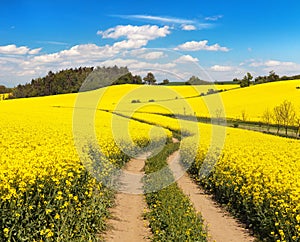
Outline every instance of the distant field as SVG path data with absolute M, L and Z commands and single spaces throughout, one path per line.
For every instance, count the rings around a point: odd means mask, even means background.
M 260 121 L 263 113 L 267 108 L 271 110 L 276 106 L 280 104 L 285 100 L 291 101 L 295 107 L 297 112 L 300 112 L 300 89 L 296 88 L 300 86 L 300 79 L 293 81 L 284 81 L 257 85 L 244 88 L 240 88 L 236 85 L 199 86 L 143 86 L 127 85 L 120 87 L 116 85 L 105 90 L 100 106 L 107 109 L 130 110 L 138 110 L 146 112 L 185 114 L 189 115 L 194 114 L 198 116 L 216 117 L 216 110 L 224 107 L 225 113 L 221 114 L 227 118 L 240 119 L 243 111 L 245 113 L 247 121 Z M 226 92 L 200 97 L 200 93 L 206 93 L 209 89 L 220 90 L 227 90 Z M 130 103 L 134 100 L 142 103 Z
M 137 110 L 145 112 L 170 113 L 203 116 L 210 117 L 215 117 L 217 109 L 224 107 L 225 114 L 221 114 L 228 118 L 241 119 L 242 112 L 244 112 L 248 121 L 259 121 L 265 109 L 272 109 L 284 100 L 290 100 L 294 105 L 297 112 L 300 112 L 300 89 L 296 88 L 300 86 L 300 79 L 293 81 L 285 81 L 256 85 L 245 88 L 241 88 L 237 85 L 223 85 L 175 86 L 155 86 L 131 85 L 113 86 L 99 90 L 93 91 L 101 99 L 99 102 L 99 108 L 112 110 L 114 109 L 123 110 Z M 54 105 L 61 106 L 73 106 L 72 102 L 66 102 L 65 95 L 59 95 L 56 97 L 52 96 L 47 98 L 54 101 Z M 221 93 L 200 97 L 201 94 L 206 94 L 209 89 L 218 90 L 224 90 Z M 0 94 L 0 100 L 1 100 L 10 94 Z M 69 94 L 67 98 L 72 97 L 76 100 L 76 94 Z
M 265 108 L 272 108 L 286 99 L 290 100 L 298 109 L 300 105 L 300 90 L 295 88 L 300 85 L 300 80 L 259 85 L 241 89 L 231 85 L 209 86 L 151 86 L 123 85 L 110 87 L 83 93 L 8 100 L 0 102 L 0 182 L 0 200 L 2 223 L 5 227 L 0 228 L 0 238 L 7 238 L 9 242 L 14 238 L 19 241 L 29 235 L 31 241 L 37 240 L 49 241 L 50 237 L 71 240 L 86 241 L 92 237 L 96 242 L 96 235 L 104 230 L 108 209 L 113 203 L 113 192 L 100 183 L 87 171 L 98 171 L 92 174 L 104 181 L 110 175 L 115 175 L 112 164 L 120 168 L 130 159 L 129 154 L 140 153 L 141 148 L 151 143 L 150 151 L 155 145 L 170 143 L 173 136 L 180 138 L 180 150 L 182 162 L 192 162 L 194 175 L 198 176 L 206 156 L 216 157 L 221 147 L 222 153 L 210 178 L 201 182 L 209 191 L 219 195 L 218 200 L 227 204 L 229 208 L 240 212 L 253 226 L 254 230 L 264 238 L 274 241 L 284 237 L 288 241 L 299 237 L 300 202 L 299 177 L 300 173 L 299 152 L 300 141 L 255 132 L 177 119 L 158 114 L 144 112 L 166 113 L 207 116 L 209 108 L 213 117 L 217 109 L 224 105 L 227 117 L 239 117 L 243 109 L 251 120 L 259 119 Z M 86 152 L 82 157 L 74 145 L 74 136 L 88 142 L 80 148 Z M 200 97 L 201 92 L 206 93 L 209 89 L 229 91 Z M 170 224 L 181 228 L 180 222 L 166 217 Z M 102 163 L 98 164 L 100 148 L 105 157 L 101 156 Z M 164 230 L 163 225 L 157 224 L 157 231 Z M 217 133 L 217 138 L 212 136 L 216 130 L 220 130 L 224 133 Z M 90 141 L 92 132 L 96 132 L 95 140 Z M 176 204 L 167 200 L 168 205 L 178 208 Z M 178 209 L 163 209 L 167 212 L 172 211 L 179 213 Z M 214 148 L 207 153 L 209 146 Z M 155 201 L 158 207 L 162 203 Z M 185 221 L 186 228 L 191 228 Z M 190 236 L 185 230 L 183 234 Z M 223 144 L 222 137 L 226 137 Z M 168 193 L 172 198 L 174 194 Z
M 164 87 L 163 86 L 159 92 L 154 93 L 154 90 L 148 93 L 153 96 L 156 101 L 154 109 L 158 112 L 166 112 L 165 108 L 160 110 L 158 106 L 166 106 L 176 114 L 195 114 L 198 116 L 215 117 L 217 110 L 223 107 L 225 112 L 221 115 L 229 118 L 238 119 L 242 119 L 242 113 L 244 111 L 247 121 L 260 121 L 263 113 L 267 108 L 271 110 L 276 106 L 280 104 L 285 100 L 292 102 L 295 107 L 296 112 L 300 113 L 300 89 L 296 88 L 300 86 L 300 80 L 295 80 L 293 81 L 284 81 L 257 85 L 244 88 L 239 88 L 235 85 L 203 86 L 180 86 Z M 202 97 L 197 97 L 193 97 L 206 92 L 210 88 L 217 90 L 224 89 L 228 90 L 228 91 Z M 172 91 L 179 94 L 178 97 L 192 97 L 194 98 L 188 98 L 185 100 L 180 100 L 171 95 L 167 95 L 164 93 L 172 93 Z M 147 107 L 142 110 L 150 112 L 154 112 L 152 107 Z M 173 100 L 169 100 L 161 102 L 158 100 L 165 99 L 171 98 Z M 150 98 L 149 95 L 147 98 L 143 98 L 144 101 Z M 186 110 L 193 110 L 194 113 L 189 112 Z

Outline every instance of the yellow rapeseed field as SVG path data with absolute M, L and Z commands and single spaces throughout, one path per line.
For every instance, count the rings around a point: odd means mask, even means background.
M 220 108 L 216 101 L 217 99 L 216 95 L 219 95 L 223 103 L 225 113 L 221 114 L 229 118 L 238 119 L 242 119 L 242 112 L 246 112 L 247 120 L 252 121 L 261 121 L 263 113 L 266 109 L 272 110 L 274 107 L 280 104 L 285 100 L 292 102 L 300 114 L 300 89 L 295 88 L 300 86 L 300 80 L 296 80 L 294 81 L 284 81 L 257 85 L 233 90 L 215 95 L 211 95 L 201 98 L 196 98 L 187 100 L 197 113 L 197 115 L 204 116 L 215 116 L 215 110 Z M 206 110 L 206 105 L 211 105 L 211 109 L 212 111 L 210 115 Z
M 183 163 L 191 166 L 190 170 L 206 188 L 216 194 L 217 199 L 242 216 L 245 221 L 265 238 L 274 241 L 300 241 L 300 171 L 299 140 L 287 139 L 249 131 L 197 123 L 196 120 L 179 120 L 176 115 L 192 115 L 207 116 L 213 116 L 216 109 L 224 105 L 226 117 L 237 118 L 243 109 L 251 120 L 260 119 L 263 111 L 279 104 L 286 98 L 299 108 L 299 90 L 295 88 L 300 85 L 300 81 L 292 81 L 265 84 L 242 89 L 237 89 L 203 97 L 193 97 L 204 91 L 188 86 L 178 87 L 142 86 L 130 85 L 114 86 L 86 93 L 0 101 L 0 196 L 2 224 L 0 236 L 8 239 L 38 241 L 50 241 L 54 236 L 62 241 L 71 240 L 95 241 L 97 232 L 104 229 L 107 209 L 112 203 L 113 192 L 102 184 L 114 172 L 114 168 L 120 168 L 132 155 L 145 151 L 142 147 L 150 149 L 169 141 L 173 134 L 182 138 L 180 149 Z M 209 167 L 206 163 L 217 159 L 217 165 L 211 164 L 212 173 L 202 180 L 203 162 Z M 162 113 L 175 115 L 170 117 L 158 115 Z M 88 142 L 95 135 L 95 140 Z
M 73 129 L 73 114 L 75 109 L 80 108 L 75 106 L 76 94 L 2 101 L 0 105 L 0 162 L 0 193 L 1 215 L 2 219 L 0 237 L 12 241 L 27 239 L 31 241 L 47 241 L 54 237 L 64 241 L 68 240 L 95 241 L 96 232 L 104 228 L 104 221 L 107 216 L 107 209 L 111 203 L 112 195 L 111 191 L 103 186 L 102 179 L 98 183 L 96 179 L 108 177 L 111 171 L 111 164 L 120 168 L 129 157 L 125 152 L 135 151 L 140 146 L 145 146 L 150 143 L 150 139 L 156 142 L 164 141 L 171 138 L 171 132 L 158 129 L 154 129 L 149 125 L 138 122 L 97 110 L 95 114 L 95 133 L 105 161 L 92 167 L 102 168 L 93 173 L 94 177 L 86 171 L 86 165 L 79 159 L 79 155 L 74 144 Z M 86 147 L 91 162 L 97 155 L 94 148 L 95 144 L 91 143 L 91 147 Z M 111 123 L 115 125 L 112 132 Z
M 181 143 L 180 150 L 182 162 L 187 165 L 191 165 L 190 171 L 198 177 L 199 181 L 209 190 L 214 193 L 219 201 L 228 205 L 228 207 L 239 213 L 251 227 L 263 237 L 273 241 L 297 241 L 300 237 L 300 141 L 250 131 L 231 128 L 216 129 L 217 137 L 222 136 L 224 131 L 226 136 L 225 143 L 212 135 L 212 125 L 206 124 L 198 124 L 200 138 L 194 135 L 195 131 L 195 127 L 191 121 L 185 121 L 184 129 L 193 128 L 190 131 L 191 136 L 184 138 Z M 134 117 L 177 131 L 180 130 L 180 122 L 173 118 L 151 114 L 135 114 Z M 215 157 L 217 160 L 216 166 L 211 166 L 211 174 L 202 178 L 203 167 L 210 167 L 209 162 L 213 161 Z M 222 148 L 220 156 L 216 157 L 217 149 Z M 193 159 L 194 163 L 190 164 Z

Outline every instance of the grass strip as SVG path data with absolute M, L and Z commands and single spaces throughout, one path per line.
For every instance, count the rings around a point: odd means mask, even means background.
M 146 218 L 148 219 L 153 234 L 152 241 L 207 241 L 207 233 L 202 220 L 201 216 L 197 214 L 188 197 L 184 195 L 177 185 L 171 171 L 168 167 L 163 175 L 158 178 L 160 179 L 153 179 L 148 175 L 144 180 L 144 187 L 145 191 L 153 190 L 150 187 L 158 187 L 162 182 L 171 181 L 171 185 L 155 192 L 149 193 L 146 194 L 146 201 L 150 211 L 146 213 Z M 167 144 L 163 150 L 157 155 L 147 160 L 145 168 L 146 174 L 150 174 L 160 170 L 168 165 L 166 161 L 169 156 L 170 155 L 179 148 L 179 144 Z

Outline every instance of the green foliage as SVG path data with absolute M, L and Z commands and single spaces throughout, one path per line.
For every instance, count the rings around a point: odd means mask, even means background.
M 0 85 L 0 94 L 10 93 L 12 90 L 11 88 L 8 88 L 3 85 Z
M 282 80 L 274 71 L 270 71 L 268 76 L 260 76 L 256 78 L 255 79 L 255 84 L 265 83 L 269 82 L 273 82 Z M 287 77 L 282 77 L 285 78 Z
M 175 182 L 171 170 L 167 168 L 164 170 L 164 174 L 157 179 L 152 179 L 148 177 L 144 180 L 144 185 L 145 191 L 153 190 L 151 188 L 157 188 L 161 184 L 174 182 L 171 185 L 156 192 L 148 193 L 146 195 L 146 200 L 150 210 L 146 215 L 150 223 L 150 225 L 153 235 L 153 241 L 206 241 L 207 235 L 201 217 L 197 215 L 188 197 L 184 195 Z M 150 174 L 160 170 L 167 165 L 166 160 L 168 156 L 178 149 L 179 144 L 168 144 L 161 153 L 154 157 L 147 160 L 145 170 L 146 174 Z
M 163 81 L 163 85 L 165 85 L 169 84 L 169 80 L 168 79 L 164 79 Z
M 189 78 L 189 80 L 184 84 L 189 85 L 208 85 L 212 83 L 199 79 L 201 78 L 194 76 L 193 76 Z
M 78 91 L 82 84 L 89 74 L 93 71 L 93 67 L 81 67 L 79 68 L 63 70 L 53 74 L 51 70 L 45 77 L 41 78 L 34 79 L 29 83 L 22 85 L 21 84 L 14 88 L 13 89 L 13 98 L 33 97 L 38 96 L 43 96 L 61 94 L 78 92 Z
M 109 216 L 108 209 L 112 204 L 113 194 L 110 190 L 96 183 L 87 171 L 83 170 L 80 171 L 70 170 L 68 176 L 59 180 L 55 180 L 50 177 L 44 177 L 33 184 L 27 184 L 26 191 L 17 199 L 6 200 L 1 202 L 0 215 L 1 219 L 0 232 L 0 238 L 6 238 L 6 241 L 55 241 L 73 241 L 97 241 L 96 234 L 105 229 L 105 219 Z
M 150 85 L 151 85 L 155 84 L 156 80 L 154 75 L 152 74 L 154 73 L 149 72 L 143 79 L 145 82 L 146 83 Z
M 76 93 L 80 90 L 81 91 L 85 91 L 97 89 L 106 86 L 110 85 L 127 84 L 142 84 L 142 80 L 140 76 L 137 75 L 133 76 L 129 71 L 127 67 L 119 67 L 116 66 L 112 67 L 98 67 L 94 69 L 93 67 L 83 67 L 71 69 L 64 70 L 54 73 L 50 70 L 46 77 L 34 79 L 29 83 L 22 85 L 21 84 L 12 89 L 8 89 L 0 86 L 0 93 L 5 90 L 5 93 L 12 91 L 12 96 L 9 98 L 18 98 L 53 95 L 60 94 L 72 93 Z

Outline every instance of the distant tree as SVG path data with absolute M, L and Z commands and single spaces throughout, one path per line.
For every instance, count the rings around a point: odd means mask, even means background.
M 223 120 L 223 112 L 222 108 L 217 108 L 215 111 L 215 115 L 217 122 L 218 125 L 220 125 L 222 120 Z
M 164 86 L 165 85 L 169 84 L 169 80 L 168 79 L 164 79 L 163 82 Z
M 273 114 L 273 119 L 277 127 L 277 134 L 279 134 L 280 129 L 282 122 L 280 107 L 281 106 L 275 106 L 273 110 L 274 116 Z
M 259 84 L 267 82 L 267 77 L 265 76 L 258 76 L 259 77 L 256 77 L 254 82 L 256 83 L 254 84 Z
M 134 76 L 133 77 L 133 84 L 142 84 L 142 80 L 141 76 L 137 75 L 136 75 Z
M 271 124 L 273 118 L 273 114 L 272 113 L 269 109 L 265 109 L 265 111 L 263 113 L 262 118 L 263 122 L 267 125 L 267 130 L 269 133 L 270 128 L 270 124 Z
M 5 87 L 4 85 L 0 85 L 0 94 L 9 93 L 13 90 L 10 88 Z
M 11 90 L 12 94 L 12 98 L 16 98 L 29 97 L 51 95 L 67 93 L 78 92 L 84 81 L 89 74 L 93 71 L 93 67 L 81 67 L 79 68 L 63 70 L 58 72 L 54 73 L 50 70 L 45 77 L 33 79 L 28 83 L 21 85 L 21 84 L 15 87 Z
M 151 85 L 155 84 L 156 80 L 153 74 L 154 73 L 149 72 L 143 79 L 145 82 L 146 83 L 150 85 Z
M 269 76 L 267 78 L 267 82 L 273 82 L 281 80 L 280 79 L 279 75 L 277 75 L 274 71 L 270 71 L 269 74 Z
M 299 112 L 297 116 L 296 114 L 295 120 L 295 124 L 296 128 L 295 133 L 297 138 L 299 136 L 300 128 L 300 116 Z
M 250 86 L 251 81 L 253 78 L 253 76 L 248 72 L 241 81 L 240 84 L 241 87 L 246 87 Z
M 200 79 L 200 78 L 196 76 L 191 76 L 193 77 L 188 78 L 190 79 L 184 84 L 189 85 L 205 85 L 212 84 L 208 82 Z
M 234 78 L 232 81 L 236 83 L 240 83 L 242 81 L 237 78 Z
M 290 101 L 286 100 L 284 100 L 282 104 L 279 107 L 279 112 L 281 119 L 283 127 L 284 125 L 285 131 L 287 137 L 288 127 L 293 125 L 294 124 L 296 115 L 294 106 L 293 105 Z

